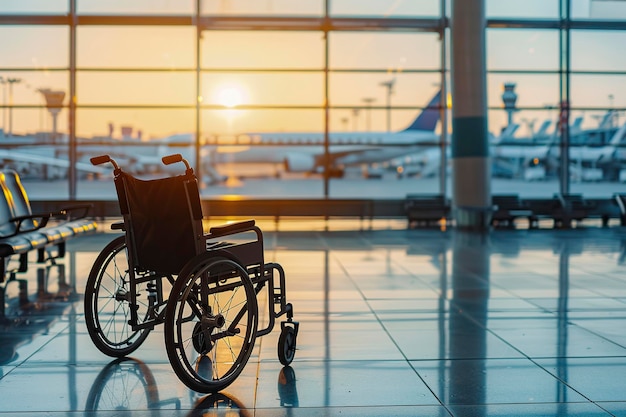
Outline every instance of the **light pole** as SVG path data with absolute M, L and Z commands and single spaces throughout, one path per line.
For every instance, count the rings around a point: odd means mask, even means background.
M 353 130 L 355 133 L 358 129 L 358 116 L 360 111 L 358 108 L 354 108 L 353 110 L 352 108 L 353 118 Z
M 537 119 L 533 118 L 533 119 L 522 118 L 521 121 L 526 124 L 527 127 L 530 133 L 531 140 L 532 139 L 534 139 L 535 134 L 534 127 L 536 123 Z
M 608 96 L 610 108 L 611 115 L 610 120 L 610 126 L 612 129 L 615 125 L 615 116 L 616 114 L 614 110 L 614 96 L 613 94 L 609 94 Z
M 347 127 L 349 120 L 349 118 L 347 117 L 342 117 L 341 120 L 343 126 L 343 130 L 346 131 L 347 131 Z
M 391 96 L 393 93 L 393 89 L 395 82 L 395 77 L 390 80 L 385 82 L 380 83 L 380 86 L 387 88 L 387 103 L 386 101 L 387 109 L 387 132 L 391 132 Z
M 9 84 L 9 117 L 8 136 L 12 138 L 12 124 L 13 104 L 13 84 L 16 84 L 21 82 L 22 80 L 19 78 L 7 78 L 6 82 Z
M 368 98 L 363 98 L 362 101 L 367 104 L 366 121 L 367 131 L 369 132 L 371 129 L 371 106 L 372 104 L 375 100 L 375 98 L 366 97 Z

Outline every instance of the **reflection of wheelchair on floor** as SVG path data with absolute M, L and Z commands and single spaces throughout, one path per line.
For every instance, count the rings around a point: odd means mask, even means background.
M 93 383 L 87 398 L 85 411 L 110 411 L 135 413 L 140 412 L 149 415 L 163 415 L 163 410 L 180 410 L 183 406 L 179 398 L 160 399 L 156 380 L 148 366 L 135 358 L 125 357 L 116 359 L 104 367 L 100 372 Z M 197 398 L 191 397 L 193 408 L 187 417 L 233 416 L 247 417 L 252 414 L 239 399 L 230 394 L 223 392 L 217 392 Z M 278 383 L 278 389 L 281 407 L 287 408 L 287 415 L 290 415 L 290 408 L 298 407 L 297 393 L 295 383 L 295 373 L 291 367 L 286 366 L 279 372 Z
M 242 371 L 251 354 L 256 338 L 272 332 L 276 318 L 286 314 L 287 320 L 282 322 L 278 346 L 278 357 L 283 366 L 291 363 L 295 354 L 298 323 L 294 321 L 292 305 L 286 301 L 285 276 L 283 269 L 278 263 L 264 263 L 263 235 L 253 220 L 212 227 L 206 235 L 202 227 L 202 212 L 197 181 L 187 161 L 178 154 L 163 158 L 165 164 L 183 162 L 187 168 L 184 175 L 146 181 L 137 179 L 126 173 L 107 155 L 92 158 L 93 165 L 111 163 L 114 167 L 115 184 L 123 221 L 111 227 L 126 233 L 108 244 L 98 256 L 89 275 L 85 292 L 85 317 L 90 337 L 98 349 L 111 357 L 122 357 L 136 350 L 155 326 L 164 322 L 165 344 L 170 363 L 178 377 L 190 388 L 199 392 L 216 392 L 231 384 Z M 266 328 L 258 329 L 259 318 L 257 296 L 266 287 L 269 297 L 269 320 Z M 164 279 L 172 285 L 169 296 L 164 296 Z
M 85 411 L 114 410 L 118 412 L 125 411 L 130 413 L 138 411 L 149 411 L 158 416 L 158 410 L 165 408 L 181 409 L 181 401 L 177 398 L 165 400 L 160 400 L 155 378 L 146 364 L 133 358 L 119 358 L 110 363 L 100 371 L 89 392 L 86 403 Z

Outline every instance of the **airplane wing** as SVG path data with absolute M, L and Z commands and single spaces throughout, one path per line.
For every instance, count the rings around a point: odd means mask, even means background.
M 23 152 L 17 152 L 13 150 L 0 149 L 0 160 L 7 160 L 24 162 L 42 165 L 47 165 L 65 168 L 69 168 L 70 165 L 69 160 L 49 157 Z M 100 167 L 93 166 L 90 164 L 80 162 L 76 162 L 76 166 L 77 170 L 101 174 L 108 172 Z

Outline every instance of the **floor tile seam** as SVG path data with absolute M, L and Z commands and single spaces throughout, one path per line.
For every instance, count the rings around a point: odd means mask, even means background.
M 101 368 L 111 364 L 117 360 L 117 359 L 105 357 L 112 360 L 105 362 L 97 362 L 92 360 L 76 361 L 67 360 L 65 361 L 35 361 L 28 363 L 24 363 L 20 365 L 20 369 L 25 369 L 48 367 L 50 368 L 71 366 L 85 368 Z M 164 365 L 171 366 L 170 362 L 166 360 L 161 361 L 152 359 L 147 359 L 144 361 L 146 365 L 159 367 Z M 135 357 L 127 357 L 131 359 Z
M 614 355 L 584 356 L 560 356 L 556 355 L 550 356 L 535 356 L 521 355 L 519 356 L 479 357 L 434 358 L 424 358 L 408 359 L 412 362 L 422 362 L 471 361 L 475 361 L 479 360 L 484 361 L 530 361 L 565 360 L 588 360 L 611 359 L 626 359 L 626 356 Z
M 351 274 L 346 269 L 343 264 L 340 263 L 340 267 L 349 278 L 364 301 L 391 342 L 396 348 L 399 353 L 404 359 L 398 362 L 404 362 L 409 366 L 439 404 L 444 407 L 449 414 L 453 415 L 441 399 L 431 387 L 417 371 L 413 365 L 408 359 L 404 351 L 400 347 L 397 341 L 393 338 L 388 329 L 382 321 L 361 289 L 357 284 Z
M 354 411 L 364 409 L 370 410 L 380 409 L 388 411 L 390 409 L 407 409 L 426 408 L 424 409 L 433 408 L 443 408 L 448 412 L 449 417 L 454 417 L 448 411 L 446 406 L 442 404 L 436 404 L 405 404 L 387 405 L 383 404 L 379 405 L 325 405 L 315 406 L 315 405 L 291 407 L 261 407 L 255 408 L 247 407 L 247 411 L 263 411 L 280 410 L 282 415 L 287 410 L 301 410 L 305 411 L 310 410 L 352 410 Z M 287 411 L 287 415 L 291 415 L 289 411 Z M 384 411 L 379 415 L 385 415 Z M 296 412 L 296 415 L 301 415 L 300 413 Z M 241 414 L 245 416 L 250 414 Z M 2 412 L 0 412 L 0 416 L 2 416 Z
M 461 313 L 467 316 L 469 320 L 473 321 L 477 325 L 483 327 L 485 331 L 491 334 L 516 351 L 526 358 L 536 366 L 544 372 L 556 379 L 565 386 L 578 394 L 590 402 L 594 402 L 581 392 L 573 387 L 561 378 L 555 375 L 540 364 L 534 359 L 512 344 L 495 333 L 490 329 L 483 326 L 476 320 L 462 311 Z
M 575 388 L 562 378 L 549 370 L 535 361 L 533 361 L 536 365 L 540 367 L 543 371 L 550 375 L 565 386 L 584 398 L 601 409 L 606 412 L 613 417 L 613 414 L 598 404 L 598 402 L 592 399 L 583 393 L 579 390 Z
M 590 329 L 573 322 L 570 318 L 569 320 L 568 318 L 567 323 L 578 328 L 603 340 L 618 347 L 625 349 L 625 353 L 626 351 L 626 344 L 619 343 L 610 339 L 603 335 Z

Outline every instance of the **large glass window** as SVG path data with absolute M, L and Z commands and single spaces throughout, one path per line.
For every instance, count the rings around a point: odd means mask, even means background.
M 25 144 L 20 151 L 35 152 L 58 159 L 68 158 L 70 143 L 76 143 L 80 163 L 109 143 L 117 156 L 145 175 L 153 175 L 157 155 L 178 150 L 190 157 L 212 184 L 211 195 L 291 196 L 310 197 L 404 197 L 407 193 L 440 191 L 446 182 L 440 176 L 442 126 L 438 120 L 441 102 L 431 101 L 450 71 L 450 29 L 439 13 L 451 14 L 452 0 L 399 1 L 313 0 L 201 0 L 198 13 L 196 1 L 138 0 L 76 0 L 77 20 L 65 19 L 72 3 L 66 0 L 5 0 L 0 5 L 0 14 L 5 16 L 0 34 L 6 41 L 0 49 L 0 118 L 3 135 Z M 626 37 L 619 23 L 626 17 L 625 2 L 616 0 L 570 0 L 571 21 L 567 22 L 561 0 L 486 0 L 486 42 L 488 118 L 494 168 L 493 192 L 516 190 L 544 198 L 560 191 L 561 100 L 567 99 L 570 108 L 570 193 L 591 193 L 590 181 L 626 181 L 618 129 L 624 123 L 622 110 L 626 105 L 626 59 L 618 52 Z M 415 126 L 427 126 L 432 135 L 420 136 L 420 148 L 394 146 L 408 137 L 416 141 Z M 611 145 L 616 149 L 610 162 L 596 158 L 598 148 Z M 67 182 L 65 167 L 45 174 Z M 76 51 L 71 51 L 71 22 L 76 22 Z M 193 152 L 196 139 L 204 146 L 197 162 Z M 24 163 L 19 168 L 36 174 L 33 163 Z M 81 164 L 79 180 L 92 178 Z M 76 101 L 76 113 L 70 118 L 70 98 Z M 232 178 L 227 188 L 218 185 L 222 178 Z M 395 178 L 394 186 L 374 187 Z M 545 155 L 528 157 L 532 152 L 546 150 Z M 536 188 L 525 183 L 541 178 Z M 324 143 L 327 138 L 330 149 L 326 156 Z M 271 161 L 262 170 L 259 161 Z
M 488 116 L 491 146 L 492 166 L 492 189 L 494 194 L 509 194 L 512 188 L 523 197 L 550 197 L 559 190 L 558 165 L 552 155 L 558 148 L 558 138 L 556 124 L 560 99 L 559 80 L 559 32 L 554 30 L 504 29 L 489 29 L 487 33 L 487 65 L 488 69 L 487 86 L 489 112 Z M 523 184 L 530 181 L 541 181 L 541 186 L 528 187 Z M 498 10 L 492 2 L 493 10 Z

